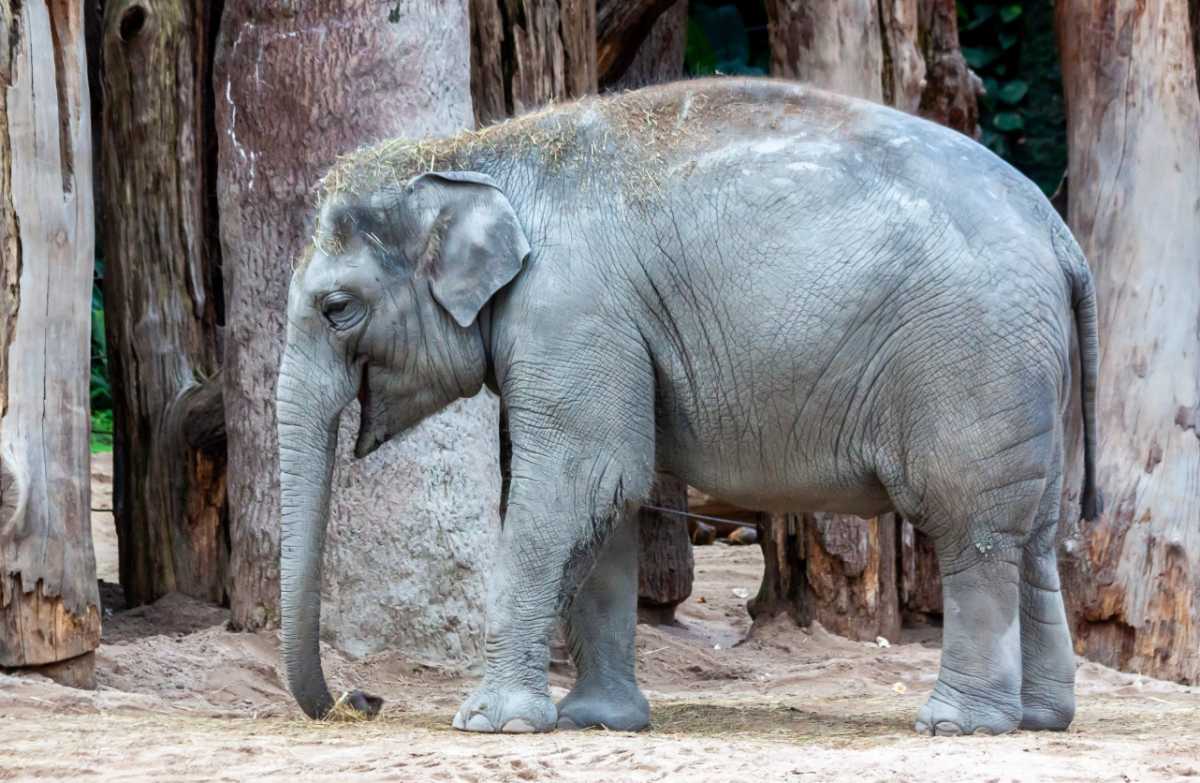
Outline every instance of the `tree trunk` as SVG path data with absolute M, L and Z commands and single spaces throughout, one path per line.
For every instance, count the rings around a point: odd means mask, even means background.
M 883 50 L 880 26 L 879 4 L 874 0 L 767 0 L 772 75 L 806 82 L 837 93 L 883 102 Z
M 637 47 L 629 64 L 623 73 L 603 75 L 601 86 L 616 91 L 672 82 L 683 78 L 685 59 L 688 11 L 687 0 L 679 0 L 671 6 L 654 22 L 641 46 Z
M 682 25 L 683 33 L 677 33 L 686 39 L 687 5 L 686 0 L 596 0 L 596 37 L 598 82 L 602 88 L 618 88 L 617 83 L 632 66 L 636 58 L 643 61 L 641 68 L 645 68 L 647 58 L 654 59 L 661 56 L 674 57 L 674 38 L 678 25 Z M 673 18 L 664 25 L 659 25 L 659 20 L 673 9 Z M 646 80 L 631 86 L 641 86 L 661 82 L 657 80 Z M 657 40 L 646 42 L 651 35 L 657 36 Z M 661 81 L 676 81 L 678 75 Z M 682 75 L 682 60 L 678 74 Z M 667 62 L 667 71 L 672 69 Z M 669 45 L 664 39 L 670 39 Z
M 958 47 L 956 11 L 953 0 L 889 0 L 878 4 L 864 0 L 767 0 L 772 74 L 798 79 L 832 91 L 882 103 L 934 120 L 973 137 L 977 136 L 979 79 L 969 71 Z M 931 539 L 892 515 L 870 520 L 836 514 L 760 515 L 759 532 L 765 556 L 765 580 L 753 606 L 756 617 L 786 612 L 804 623 L 815 618 L 831 630 L 856 638 L 895 637 L 902 614 L 916 622 L 941 611 L 941 583 Z
M 225 523 L 225 447 L 217 333 L 218 291 L 212 290 L 213 271 L 219 268 L 217 222 L 209 194 L 215 192 L 215 134 L 212 124 L 211 46 L 214 38 L 214 4 L 209 0 L 107 0 L 101 36 L 104 80 L 103 183 L 105 214 L 105 309 L 114 405 L 115 516 L 120 545 L 120 577 L 128 605 L 148 603 L 173 590 L 216 603 L 223 600 L 228 557 Z
M 1200 279 L 1196 268 L 1200 252 L 1200 95 L 1197 90 L 1194 43 L 1186 0 L 1111 0 L 1101 3 L 1059 0 L 1056 11 L 1068 120 L 1068 222 L 1092 265 L 1097 295 L 1102 358 L 1098 388 L 1098 485 L 1106 496 L 1105 511 L 1093 522 L 1079 521 L 1078 492 L 1082 472 L 1076 413 L 1063 507 L 1061 558 L 1065 594 L 1077 652 L 1109 666 L 1188 683 L 1200 682 L 1200 434 L 1197 424 L 1200 399 Z
M 471 87 L 476 125 L 480 127 L 542 106 L 552 101 L 562 101 L 595 92 L 597 87 L 596 50 L 596 0 L 470 0 L 471 37 Z
M 979 139 L 979 122 L 978 99 L 983 90 L 982 81 L 969 68 L 959 48 L 957 21 L 957 5 L 955 0 L 919 0 L 919 38 L 923 45 L 925 81 L 921 93 L 919 115 L 956 130 L 972 138 Z
M 90 529 L 89 436 L 90 293 L 94 253 L 91 138 L 81 2 L 0 1 L 0 548 L 0 667 L 44 667 L 45 674 L 74 685 L 94 686 L 93 652 L 100 638 L 99 601 Z
M 694 564 L 686 517 L 645 508 L 640 511 L 640 534 L 638 602 L 639 622 L 654 624 L 670 624 L 674 622 L 675 607 L 689 597 L 692 589 Z M 687 510 L 688 486 L 681 480 L 665 474 L 658 474 L 648 504 L 670 509 Z
M 868 521 L 847 515 L 807 514 L 761 514 L 759 520 L 759 539 L 764 552 L 765 574 L 758 594 L 747 607 L 755 619 L 787 613 L 804 626 L 816 621 L 834 633 L 854 639 L 872 641 L 879 637 L 898 639 L 901 619 L 897 595 L 896 552 L 896 516 L 888 514 Z
M 339 155 L 378 138 L 454 133 L 471 123 L 469 37 L 466 0 L 380 5 L 311 0 L 290 5 L 285 15 L 272 0 L 236 0 L 225 5 L 217 56 L 216 82 L 222 253 L 227 305 L 225 404 L 228 427 L 231 615 L 236 626 L 250 628 L 274 624 L 279 600 L 279 470 L 274 399 L 283 344 L 287 292 L 293 264 L 311 231 L 313 185 Z M 359 413 L 355 402 L 344 412 L 334 475 L 325 569 L 324 638 L 356 655 L 396 645 L 432 659 L 469 660 L 480 655 L 483 635 L 483 577 L 496 544 L 500 479 L 497 461 L 498 405 L 486 394 L 457 404 L 359 462 L 351 458 Z

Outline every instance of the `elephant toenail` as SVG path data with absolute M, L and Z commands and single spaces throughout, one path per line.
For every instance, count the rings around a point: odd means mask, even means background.
M 961 728 L 957 725 L 947 721 L 936 723 L 935 729 L 938 736 L 962 736 L 963 732 Z
M 475 714 L 470 717 L 466 724 L 466 730 L 469 731 L 485 733 L 493 733 L 495 730 L 491 722 L 483 714 Z
M 917 733 L 923 736 L 933 736 L 933 733 L 930 727 L 926 724 L 920 721 L 918 721 L 915 726 Z
M 505 723 L 501 730 L 504 733 L 534 733 L 536 729 L 532 722 L 523 718 L 516 718 Z

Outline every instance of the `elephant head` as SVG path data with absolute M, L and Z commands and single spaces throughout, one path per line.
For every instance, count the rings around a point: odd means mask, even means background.
M 319 660 L 319 625 L 322 560 L 340 413 L 357 396 L 361 404 L 361 420 L 355 452 L 359 459 L 458 398 L 479 393 L 489 365 L 478 316 L 494 294 L 518 274 L 530 249 L 511 204 L 492 179 L 476 173 L 429 173 L 417 177 L 403 186 L 364 195 L 335 194 L 322 207 L 311 253 L 293 274 L 289 293 L 287 340 L 278 382 L 277 404 L 282 512 L 281 593 L 283 650 L 290 687 L 299 704 L 310 717 L 324 717 L 333 706 Z M 350 704 L 373 715 L 380 701 L 356 693 Z

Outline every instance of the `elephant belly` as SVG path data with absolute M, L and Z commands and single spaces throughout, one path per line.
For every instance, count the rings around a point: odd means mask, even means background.
M 658 469 L 676 476 L 700 491 L 727 502 L 749 509 L 779 513 L 804 511 L 850 514 L 867 518 L 894 510 L 886 489 L 875 476 L 872 467 L 865 465 L 841 464 L 833 454 L 823 454 L 821 445 L 812 444 L 802 453 L 783 453 L 771 443 L 756 443 L 752 448 L 731 448 L 727 442 L 696 440 L 685 443 L 660 430 L 658 449 Z

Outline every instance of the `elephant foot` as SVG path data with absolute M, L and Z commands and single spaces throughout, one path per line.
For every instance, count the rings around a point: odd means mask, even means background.
M 632 682 L 626 687 L 581 686 L 577 683 L 570 693 L 557 705 L 558 713 L 557 727 L 561 730 L 570 730 L 590 728 L 603 728 L 615 731 L 641 731 L 648 727 L 650 719 L 649 702 Z
M 452 723 L 453 729 L 485 733 L 522 733 L 547 732 L 555 730 L 557 721 L 557 711 L 549 695 L 542 693 L 532 693 L 514 688 L 507 689 L 483 683 L 460 707 Z
M 1019 705 L 1012 707 L 969 699 L 965 695 L 956 693 L 950 695 L 942 694 L 940 684 L 918 714 L 915 729 L 918 733 L 927 736 L 1001 735 L 1015 730 L 1021 721 Z
M 1056 688 L 1057 693 L 1035 696 L 1023 695 L 1023 715 L 1019 726 L 1021 730 L 1038 731 L 1066 731 L 1073 721 L 1075 710 L 1073 688 L 1069 686 Z

